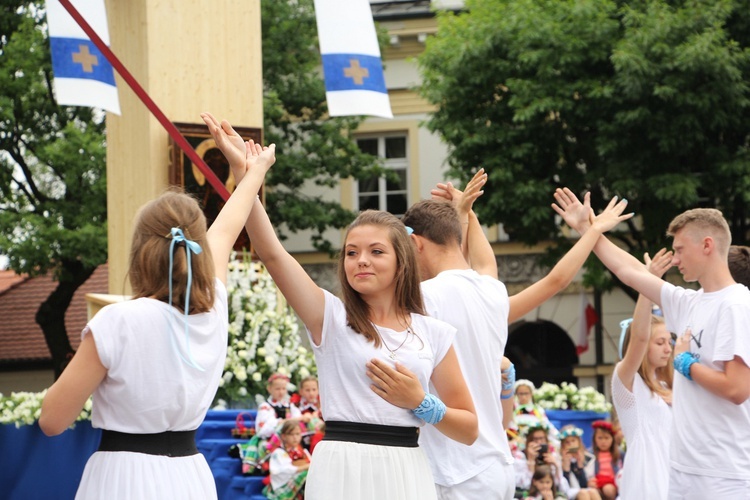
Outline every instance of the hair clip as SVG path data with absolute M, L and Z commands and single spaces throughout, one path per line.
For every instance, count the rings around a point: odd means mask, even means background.
M 405 229 L 407 233 L 409 236 L 413 234 L 414 232 L 413 228 L 409 226 L 405 226 Z
M 620 359 L 624 358 L 623 357 L 623 346 L 626 333 L 628 328 L 631 324 L 634 318 L 628 318 L 620 322 L 621 332 L 619 341 L 618 352 Z

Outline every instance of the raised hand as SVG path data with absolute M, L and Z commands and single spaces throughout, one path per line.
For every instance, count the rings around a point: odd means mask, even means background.
M 275 163 L 275 144 L 264 147 L 256 143 L 252 140 L 248 140 L 245 144 L 246 153 L 245 164 L 247 170 L 262 169 L 263 173 L 267 172 L 270 167 Z
M 621 215 L 627 206 L 627 200 L 623 199 L 618 202 L 615 195 L 604 210 L 597 216 L 594 217 L 592 221 L 592 227 L 594 227 L 602 233 L 610 230 L 618 224 L 623 221 L 631 218 L 635 214 L 631 213 Z
M 217 146 L 226 157 L 232 169 L 244 168 L 246 155 L 245 141 L 233 128 L 227 120 L 218 121 L 211 113 L 205 112 L 200 114 L 208 128 Z
M 554 210 L 561 216 L 568 226 L 575 230 L 581 235 L 590 227 L 591 221 L 594 217 L 594 213 L 590 206 L 590 193 L 587 192 L 584 196 L 584 201 L 582 204 L 573 192 L 567 188 L 557 188 L 554 194 L 556 202 L 551 205 Z
M 652 259 L 648 253 L 644 253 L 644 262 L 648 270 L 657 277 L 661 278 L 670 267 L 672 267 L 672 260 L 673 254 L 665 248 L 660 249 Z
M 467 184 L 464 191 L 459 190 L 451 183 L 438 183 L 435 188 L 430 191 L 433 199 L 441 198 L 451 202 L 459 213 L 470 213 L 474 202 L 485 192 L 481 190 L 487 180 L 487 175 L 482 167 Z

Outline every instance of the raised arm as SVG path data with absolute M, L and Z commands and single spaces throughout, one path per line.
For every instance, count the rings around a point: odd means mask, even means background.
M 246 227 L 253 247 L 285 298 L 309 330 L 315 344 L 319 345 L 321 341 L 325 301 L 323 292 L 308 275 L 299 263 L 282 246 L 260 200 L 254 196 L 252 210 L 247 218 Z M 236 182 L 241 183 L 250 171 L 255 158 L 264 154 L 264 148 L 250 141 L 246 144 L 225 119 L 220 123 L 211 115 L 207 113 L 202 115 L 217 145 L 229 160 Z
M 510 298 L 509 323 L 519 319 L 568 286 L 585 262 L 601 235 L 623 221 L 631 218 L 633 214 L 622 214 L 627 205 L 625 200 L 618 202 L 614 197 L 603 212 L 598 216 L 594 217 L 591 226 L 545 277 Z M 566 220 L 586 219 L 593 217 L 589 202 L 588 195 L 583 204 L 568 204 L 564 209 L 553 205 L 558 213 Z
M 661 288 L 664 282 L 649 272 L 641 262 L 624 250 L 618 247 L 606 237 L 601 237 L 595 243 L 594 252 L 604 265 L 624 283 L 641 293 L 658 305 L 661 306 Z M 581 203 L 569 188 L 557 189 L 554 195 L 558 205 L 553 204 L 553 208 L 562 215 L 570 207 L 574 207 Z M 583 235 L 588 229 L 588 224 L 580 223 L 574 228 Z
M 472 208 L 475 200 L 483 194 L 482 188 L 487 180 L 487 175 L 483 168 L 476 173 L 463 192 L 457 189 L 450 183 L 444 184 L 440 183 L 431 192 L 433 198 L 441 198 L 451 201 L 457 209 L 462 226 L 462 250 L 471 267 L 480 274 L 498 278 L 497 262 L 492 248 Z
M 275 163 L 275 144 L 265 148 L 253 148 L 253 154 L 247 155 L 241 162 L 247 173 L 240 178 L 236 178 L 237 186 L 209 229 L 207 233 L 207 238 L 214 262 L 215 274 L 222 282 L 226 283 L 228 261 L 235 242 L 247 220 L 253 207 L 255 198 L 261 187 L 268 169 Z M 209 123 L 213 117 L 207 113 L 200 115 Z M 234 163 L 238 163 L 236 157 Z
M 621 362 L 618 363 L 615 369 L 619 378 L 628 391 L 632 392 L 634 378 L 648 350 L 651 331 L 651 319 L 653 302 L 643 295 L 639 295 L 630 327 L 631 333 L 627 350 Z M 644 256 L 644 262 L 651 273 L 660 278 L 671 266 L 672 253 L 662 248 L 651 260 L 647 252 Z

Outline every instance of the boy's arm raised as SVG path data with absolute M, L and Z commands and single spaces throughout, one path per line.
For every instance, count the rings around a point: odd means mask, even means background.
M 657 305 L 661 306 L 661 291 L 664 281 L 650 273 L 640 261 L 616 245 L 604 236 L 597 239 L 593 250 L 602 263 L 625 284 L 633 288 L 644 295 Z M 563 218 L 566 211 L 581 203 L 569 188 L 557 189 L 554 196 L 557 203 L 553 207 Z M 583 235 L 588 231 L 588 224 L 579 222 L 573 228 Z
M 618 202 L 614 197 L 603 212 L 598 216 L 594 218 L 590 228 L 562 258 L 552 269 L 549 273 L 540 280 L 518 293 L 510 297 L 510 309 L 508 321 L 512 322 L 519 319 L 568 286 L 585 262 L 601 235 L 621 222 L 630 218 L 632 214 L 621 215 L 626 206 L 625 200 Z M 592 216 L 588 196 L 583 204 L 568 204 L 564 209 L 554 208 L 560 215 L 568 219 L 588 219 Z

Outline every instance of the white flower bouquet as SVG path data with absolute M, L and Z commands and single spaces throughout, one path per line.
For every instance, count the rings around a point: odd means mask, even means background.
M 229 265 L 227 284 L 229 308 L 229 337 L 225 370 L 214 403 L 218 409 L 230 406 L 247 405 L 252 401 L 264 400 L 267 395 L 266 387 L 268 377 L 276 372 L 289 376 L 293 382 L 317 373 L 312 352 L 300 343 L 300 326 L 296 316 L 280 294 L 274 282 L 261 263 L 251 261 L 246 254 L 239 258 L 235 255 Z
M 13 424 L 17 427 L 24 425 L 32 425 L 37 421 L 40 415 L 42 401 L 47 391 L 45 390 L 39 393 L 31 392 L 12 392 L 8 397 L 0 393 L 0 424 Z M 91 398 L 89 397 L 76 421 L 90 420 L 92 404 Z
M 592 387 L 585 387 L 579 388 L 574 384 L 564 382 L 560 385 L 545 382 L 539 388 L 534 391 L 534 402 L 546 410 L 551 409 L 567 410 L 590 411 L 600 413 L 607 413 L 611 411 L 612 405 L 607 401 L 605 396 Z

